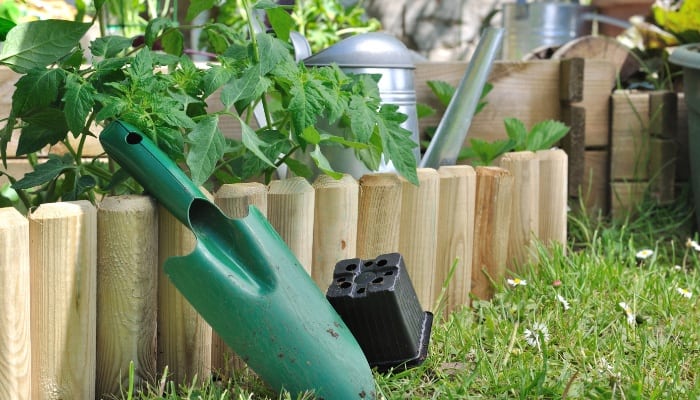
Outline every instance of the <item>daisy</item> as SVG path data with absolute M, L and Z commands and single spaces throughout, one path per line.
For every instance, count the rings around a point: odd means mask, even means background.
M 692 292 L 689 291 L 689 290 L 678 287 L 676 290 L 679 294 L 686 298 L 690 299 L 692 296 Z
M 634 325 L 636 321 L 635 316 L 633 312 L 631 307 L 626 303 L 624 302 L 620 302 L 619 305 L 624 311 L 626 315 L 628 324 L 630 325 Z
M 649 249 L 645 249 L 636 253 L 636 258 L 640 260 L 644 260 L 650 257 L 654 254 L 654 251 Z
M 519 278 L 515 278 L 511 279 L 510 278 L 506 280 L 508 284 L 513 287 L 521 286 L 525 286 L 527 285 L 527 281 Z
M 531 329 L 525 329 L 524 334 L 525 339 L 528 344 L 533 347 L 541 348 L 542 342 L 547 343 L 550 338 L 548 330 L 546 326 L 542 323 L 535 323 Z
M 565 311 L 569 309 L 570 307 L 570 305 L 568 301 L 562 296 L 558 294 L 557 293 L 556 298 L 562 305 Z
M 700 244 L 698 244 L 698 242 L 689 238 L 688 238 L 686 242 L 686 247 L 687 247 L 691 248 L 697 252 L 700 252 Z
M 678 265 L 675 265 L 674 268 L 676 271 L 680 271 L 682 270 L 682 266 Z

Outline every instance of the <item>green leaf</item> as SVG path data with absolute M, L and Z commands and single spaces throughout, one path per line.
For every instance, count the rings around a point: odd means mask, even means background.
M 162 43 L 163 49 L 166 53 L 178 56 L 182 55 L 184 50 L 184 37 L 181 31 L 177 29 L 171 28 L 164 31 L 161 41 Z
M 260 57 L 260 75 L 262 76 L 266 75 L 272 71 L 281 63 L 285 61 L 293 63 L 290 53 L 290 51 L 284 42 L 268 34 L 262 33 L 256 34 L 256 36 Z M 296 67 L 300 69 L 304 67 Z
M 305 128 L 300 136 L 305 141 L 311 144 L 312 144 L 316 145 L 320 143 L 321 137 L 320 133 L 318 131 L 315 127 L 311 126 L 310 126 L 306 128 Z
M 78 45 L 80 40 L 90 28 L 91 24 L 60 20 L 39 20 L 17 25 L 9 32 L 0 52 L 0 64 L 6 64 L 16 72 L 25 73 L 33 69 L 43 68 L 57 61 L 68 54 Z
M 536 151 L 549 149 L 569 132 L 569 127 L 561 122 L 553 120 L 546 120 L 537 124 L 533 127 L 528 135 L 525 150 Z
M 120 36 L 107 36 L 93 40 L 90 45 L 90 50 L 93 56 L 109 58 L 113 58 L 121 52 L 132 46 L 132 40 L 128 38 Z
M 197 0 L 189 2 L 189 6 L 186 13 L 186 17 L 185 17 L 187 21 L 191 21 L 203 12 L 212 8 L 217 4 L 217 0 Z
M 265 10 L 269 21 L 272 28 L 279 39 L 285 42 L 289 41 L 290 32 L 294 26 L 294 21 L 289 13 L 281 7 L 275 7 L 273 8 L 268 8 Z
M 186 162 L 191 174 L 192 182 L 198 186 L 202 185 L 211 175 L 215 169 L 218 161 L 223 156 L 225 147 L 225 140 L 218 127 L 219 117 L 214 115 L 209 115 L 201 120 L 188 135 L 189 151 L 186 158 Z
M 419 185 L 416 169 L 417 161 L 413 149 L 418 145 L 411 139 L 412 133 L 399 125 L 406 120 L 407 116 L 398 111 L 398 106 L 391 104 L 386 104 L 381 107 L 380 112 L 381 120 L 378 120 L 379 133 L 382 140 L 383 152 L 393 164 L 399 174 L 415 185 Z
M 153 48 L 153 46 L 160 33 L 168 28 L 171 28 L 176 26 L 175 22 L 171 18 L 159 17 L 151 20 L 148 23 L 145 30 L 144 39 L 145 43 L 149 48 Z
M 496 158 L 505 153 L 512 150 L 515 143 L 512 139 L 504 140 L 498 140 L 491 142 L 474 138 L 470 140 L 471 147 L 469 151 L 461 153 L 461 156 L 465 156 L 465 158 L 473 158 L 472 165 L 491 165 Z
M 130 67 L 130 71 L 133 73 L 133 78 L 137 80 L 152 76 L 153 76 L 154 60 L 151 51 L 147 49 L 143 49 L 138 52 L 134 58 Z
M 66 114 L 65 118 L 69 128 L 73 133 L 76 138 L 82 133 L 89 115 L 95 103 L 94 95 L 96 90 L 90 84 L 80 80 L 76 75 L 68 75 L 66 82 L 66 92 L 63 98 L 65 105 L 64 109 Z
M 16 26 L 16 23 L 10 20 L 4 18 L 0 18 L 0 41 L 5 41 L 10 30 Z
M 450 102 L 456 90 L 454 86 L 447 82 L 439 80 L 427 80 L 426 83 L 435 95 L 442 105 L 446 107 Z
M 349 106 L 350 118 L 350 124 L 351 130 L 358 142 L 367 143 L 373 132 L 376 124 L 376 111 L 368 107 L 368 106 L 364 98 L 358 95 L 351 95 Z
M 221 101 L 228 110 L 234 103 L 240 112 L 243 107 L 260 98 L 271 85 L 271 81 L 260 74 L 260 69 L 258 65 L 253 65 L 245 70 L 243 74 L 240 78 L 231 81 L 222 88 Z
M 95 120 L 98 122 L 108 119 L 116 117 L 124 112 L 128 108 L 128 103 L 123 97 L 111 96 L 99 93 L 95 95 L 95 100 L 103 106 L 101 107 L 95 116 Z
M 284 163 L 294 175 L 302 177 L 309 179 L 313 176 L 314 173 L 309 166 L 304 162 L 295 159 L 290 157 L 285 159 Z
M 273 168 L 276 168 L 275 164 L 263 153 L 263 149 L 268 145 L 258 137 L 254 130 L 239 117 L 237 117 L 241 125 L 242 133 L 242 141 L 245 147 L 249 150 L 258 158 L 264 162 L 264 163 Z
M 269 0 L 260 0 L 256 2 L 255 3 L 253 7 L 255 9 L 266 9 L 279 7 L 279 6 L 275 1 Z
M 15 116 L 20 117 L 35 108 L 43 108 L 48 106 L 57 100 L 59 88 L 63 84 L 66 74 L 65 70 L 59 69 L 42 69 L 40 70 L 33 70 L 22 76 L 15 85 L 16 89 L 13 94 L 12 101 L 12 112 Z
M 420 119 L 428 117 L 435 115 L 437 111 L 433 108 L 425 104 L 421 103 L 417 103 L 416 105 L 417 111 L 417 118 Z
M 74 166 L 68 165 L 56 158 L 51 158 L 45 163 L 37 165 L 34 171 L 27 174 L 20 180 L 14 183 L 12 186 L 14 190 L 29 189 L 44 184 L 54 179 L 64 172 L 75 168 Z
M 326 157 L 322 154 L 320 146 L 316 145 L 313 151 L 309 153 L 312 159 L 318 168 L 326 174 L 336 179 L 341 179 L 343 176 L 343 174 L 339 172 L 333 170 L 329 162 Z
M 40 150 L 46 146 L 55 144 L 64 139 L 67 134 L 67 129 L 64 118 L 61 111 L 53 108 L 49 108 L 32 115 L 32 117 L 25 120 L 26 125 L 22 128 L 18 143 L 16 154 L 18 156 L 29 154 Z
M 505 118 L 504 123 L 507 135 L 514 143 L 514 150 L 519 151 L 525 149 L 526 145 L 527 138 L 528 132 L 526 127 L 522 121 L 517 118 L 510 117 L 512 118 Z
M 234 74 L 230 68 L 223 67 L 218 65 L 215 65 L 206 70 L 203 77 L 201 86 L 204 93 L 203 97 L 207 98 L 233 78 Z

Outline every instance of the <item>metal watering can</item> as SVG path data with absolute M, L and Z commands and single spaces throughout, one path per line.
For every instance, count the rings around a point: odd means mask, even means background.
M 294 396 L 306 391 L 314 391 L 317 398 L 338 399 L 376 398 L 375 385 L 366 357 L 351 332 L 274 229 L 254 206 L 250 207 L 248 216 L 241 219 L 232 219 L 223 214 L 155 144 L 133 126 L 117 121 L 107 126 L 100 136 L 101 143 L 106 152 L 179 220 L 193 232 L 197 240 L 195 250 L 187 256 L 169 258 L 164 265 L 164 270 L 175 286 L 231 348 L 267 383 L 276 390 L 286 389 Z

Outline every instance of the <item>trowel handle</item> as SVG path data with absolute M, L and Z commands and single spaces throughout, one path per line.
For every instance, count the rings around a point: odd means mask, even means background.
M 106 153 L 142 185 L 150 195 L 154 197 L 162 204 L 182 223 L 189 227 L 188 215 L 191 203 L 197 198 L 208 200 L 204 194 L 195 186 L 187 175 L 160 149 L 143 133 L 133 126 L 122 121 L 116 121 L 109 124 L 100 135 L 100 141 Z

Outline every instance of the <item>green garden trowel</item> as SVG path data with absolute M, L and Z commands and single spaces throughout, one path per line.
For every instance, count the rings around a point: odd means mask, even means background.
M 149 138 L 127 123 L 116 121 L 107 126 L 99 138 L 106 152 L 179 220 L 193 232 L 197 240 L 195 250 L 187 256 L 169 258 L 164 265 L 164 270 L 176 287 L 232 349 L 267 383 L 275 390 L 285 389 L 294 395 L 313 390 L 318 398 L 335 399 L 376 398 L 375 385 L 367 360 L 353 335 L 280 237 L 258 210 L 252 205 L 246 218 L 232 219 L 225 216 Z

